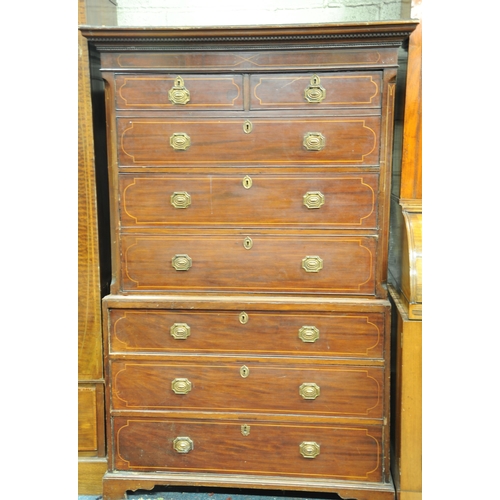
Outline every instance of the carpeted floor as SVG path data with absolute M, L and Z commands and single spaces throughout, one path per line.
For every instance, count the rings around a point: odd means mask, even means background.
M 131 492 L 127 494 L 127 500 L 337 500 L 341 498 L 338 495 L 330 493 L 321 494 L 309 493 L 305 496 L 297 496 L 301 493 L 293 492 L 272 491 L 272 492 L 252 490 L 216 489 L 208 489 L 194 488 L 181 490 L 172 488 L 155 487 L 153 490 Z M 98 495 L 79 495 L 77 500 L 102 500 L 102 496 Z

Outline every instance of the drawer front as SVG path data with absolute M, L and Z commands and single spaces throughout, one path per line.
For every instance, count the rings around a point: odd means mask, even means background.
M 319 73 L 302 73 L 278 75 L 274 74 L 254 75 L 250 76 L 251 88 L 251 96 L 250 109 L 302 109 L 306 110 L 348 108 L 381 108 L 381 73 L 354 72 L 350 73 Z
M 275 363 L 268 361 L 244 361 L 237 363 L 222 360 L 207 362 L 180 363 L 128 361 L 115 360 L 111 363 L 112 403 L 114 409 L 223 411 L 260 412 L 291 412 L 303 414 L 381 418 L 383 410 L 383 367 L 315 367 L 290 361 L 290 363 Z
M 347 174 L 340 174 L 308 176 L 304 175 L 206 175 L 202 176 L 154 174 L 142 175 L 123 174 L 119 176 L 121 222 L 123 226 L 156 225 L 203 225 L 223 227 L 240 226 L 303 226 L 319 228 L 337 228 L 342 229 L 377 228 L 377 211 L 378 175 L 374 173 Z
M 382 430 L 375 426 L 342 426 L 287 423 L 280 424 L 251 421 L 232 422 L 220 421 L 139 419 L 135 418 L 116 417 L 112 420 L 115 446 L 114 465 L 117 470 L 146 470 L 240 473 L 299 476 L 342 479 L 356 481 L 382 481 Z
M 136 110 L 153 109 L 170 110 L 180 112 L 184 110 L 243 110 L 243 77 L 239 75 L 219 75 L 207 76 L 168 74 L 163 75 L 146 74 L 142 75 L 116 75 L 116 103 L 117 109 L 132 109 Z
M 317 292 L 351 294 L 375 294 L 375 267 L 376 237 L 294 236 L 273 236 L 248 233 L 244 234 L 145 236 L 122 235 L 123 275 L 123 290 L 233 290 L 252 291 Z
M 121 118 L 117 119 L 118 135 L 118 158 L 120 166 L 151 165 L 158 166 L 162 165 L 209 164 L 213 166 L 263 164 L 270 166 L 281 164 L 320 164 L 377 165 L 379 161 L 380 117 L 375 116 L 335 118 L 256 118 L 250 116 L 247 118 L 197 118 L 183 119 Z
M 332 356 L 382 359 L 384 339 L 384 318 L 382 313 L 356 313 L 334 314 L 320 313 L 316 314 L 242 311 L 121 310 L 113 308 L 110 312 L 110 352 L 122 352 L 229 353 L 256 355 L 262 354 Z

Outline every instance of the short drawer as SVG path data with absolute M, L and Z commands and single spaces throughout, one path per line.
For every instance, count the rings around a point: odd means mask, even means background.
M 110 352 L 201 353 L 226 353 L 251 355 L 270 354 L 286 355 L 329 356 L 382 359 L 384 339 L 384 317 L 382 313 L 346 313 L 342 314 L 285 312 L 235 311 L 207 311 L 113 309 L 109 311 Z
M 144 175 L 122 174 L 119 177 L 121 226 L 161 225 L 176 226 L 180 225 L 230 227 L 250 226 L 257 227 L 287 227 L 302 226 L 318 228 L 360 229 L 377 227 L 377 209 L 378 173 L 314 175 L 242 175 L 230 175 L 216 174 L 196 175 L 154 174 Z
M 302 424 L 293 422 L 277 423 L 257 421 L 220 421 L 148 419 L 116 417 L 112 420 L 115 451 L 114 456 L 114 468 L 118 470 L 143 471 L 152 470 L 217 473 L 256 474 L 298 476 L 320 478 L 331 478 L 356 481 L 382 481 L 383 430 L 376 426 L 347 426 Z
M 171 119 L 157 118 L 119 118 L 117 122 L 118 144 L 118 160 L 120 166 L 176 166 L 192 164 L 220 167 L 232 165 L 259 165 L 274 166 L 295 164 L 326 165 L 338 164 L 357 165 L 379 165 L 380 116 L 332 117 L 317 117 L 261 118 L 250 115 L 246 118 L 223 118 L 219 117 L 182 119 L 177 117 Z
M 145 110 L 151 109 L 170 110 L 180 112 L 184 110 L 243 110 L 243 77 L 239 75 L 210 75 L 204 76 L 180 74 L 171 74 L 157 75 L 151 74 L 133 75 L 116 75 L 116 109 Z
M 353 295 L 375 294 L 375 270 L 377 238 L 365 236 L 354 237 L 332 236 L 303 236 L 299 234 L 284 236 L 249 233 L 240 234 L 232 233 L 211 235 L 205 234 L 181 234 L 149 236 L 123 234 L 121 238 L 122 256 L 122 290 L 149 291 L 173 290 L 188 291 L 218 291 L 225 290 L 291 292 L 299 293 L 318 292 Z
M 368 366 L 313 366 L 290 359 L 274 362 L 268 360 L 231 362 L 221 358 L 208 361 L 164 362 L 150 362 L 139 360 L 115 360 L 111 362 L 110 377 L 112 389 L 112 409 L 157 410 L 229 411 L 253 413 L 269 412 L 372 418 L 381 418 L 383 413 L 384 368 Z
M 277 74 L 256 74 L 250 76 L 251 88 L 251 94 L 250 109 L 302 109 L 307 110 L 345 108 L 381 108 L 381 74 L 376 72 L 358 72 L 316 73 Z

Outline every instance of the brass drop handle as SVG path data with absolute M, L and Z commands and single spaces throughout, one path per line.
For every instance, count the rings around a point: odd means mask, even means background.
M 323 101 L 326 96 L 326 91 L 320 84 L 320 77 L 316 74 L 311 77 L 309 86 L 305 89 L 304 94 L 306 100 L 310 103 L 319 103 Z
M 184 82 L 181 76 L 177 76 L 174 83 L 174 86 L 169 90 L 168 95 L 169 100 L 175 105 L 185 105 L 190 99 L 190 93 L 188 89 L 184 86 Z
M 312 343 L 319 339 L 319 335 L 320 335 L 319 329 L 314 326 L 302 326 L 299 330 L 299 331 L 298 335 L 301 340 L 306 343 Z
M 170 332 L 173 338 L 177 340 L 183 340 L 187 339 L 190 335 L 190 327 L 188 324 L 184 323 L 175 323 L 170 327 Z
M 189 393 L 192 389 L 192 383 L 186 378 L 177 378 L 172 381 L 171 386 L 172 391 L 176 394 L 185 394 Z
M 325 196 L 319 191 L 308 191 L 303 197 L 303 203 L 307 208 L 312 209 L 319 209 L 325 202 Z
M 309 132 L 304 135 L 303 144 L 306 150 L 311 151 L 320 151 L 325 147 L 326 141 L 325 137 L 321 133 L 317 132 Z
M 304 441 L 299 445 L 299 449 L 302 456 L 305 458 L 313 459 L 314 458 L 320 454 L 320 445 L 317 443 L 313 441 Z
M 182 191 L 180 192 L 173 192 L 171 196 L 171 203 L 174 208 L 179 209 L 183 209 L 188 208 L 191 204 L 191 196 L 186 191 Z
M 302 261 L 302 268 L 307 272 L 312 273 L 316 273 L 320 271 L 323 267 L 323 259 L 322 259 L 318 256 L 306 256 Z
M 320 396 L 320 388 L 317 384 L 313 383 L 303 383 L 299 388 L 299 393 L 304 399 L 309 400 L 313 400 Z
M 194 449 L 194 444 L 192 440 L 188 437 L 176 437 L 173 441 L 173 447 L 175 451 L 179 453 L 184 454 L 188 453 Z
M 190 269 L 192 265 L 192 259 L 186 254 L 176 254 L 172 259 L 172 265 L 176 271 L 186 271 Z
M 189 135 L 183 132 L 175 132 L 170 138 L 170 143 L 171 147 L 175 150 L 185 150 L 189 148 L 191 144 L 191 140 Z

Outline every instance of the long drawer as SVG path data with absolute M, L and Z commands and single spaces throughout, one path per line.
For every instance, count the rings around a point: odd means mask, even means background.
M 123 226 L 160 225 L 201 225 L 223 227 L 239 226 L 282 227 L 304 226 L 318 228 L 355 229 L 377 228 L 378 173 L 318 174 L 314 176 L 299 174 L 268 175 L 264 174 L 239 175 L 209 174 L 149 174 L 120 174 L 119 179 L 121 222 Z
M 285 236 L 248 233 L 240 234 L 236 232 L 216 235 L 206 234 L 193 235 L 184 234 L 149 236 L 122 234 L 123 290 L 212 290 L 217 291 L 226 290 L 341 293 L 347 295 L 375 294 L 376 237 L 306 236 L 299 234 Z
M 171 419 L 149 419 L 113 417 L 114 452 L 114 470 L 146 471 L 150 470 L 240 473 L 332 478 L 356 481 L 380 481 L 382 477 L 382 428 L 375 426 L 355 426 L 317 425 L 288 422 L 274 423 L 251 420 L 238 422 L 230 421 L 177 420 Z
M 228 353 L 250 355 L 260 355 L 264 354 L 283 355 L 331 356 L 368 359 L 382 359 L 384 352 L 384 313 L 319 313 L 240 311 L 203 311 L 124 309 L 111 309 L 109 313 L 110 352 L 195 353 Z
M 352 417 L 381 418 L 383 414 L 383 389 L 384 368 L 368 366 L 313 366 L 305 362 L 300 363 L 291 358 L 285 362 L 266 360 L 243 360 L 238 363 L 219 358 L 205 361 L 148 361 L 131 359 L 111 361 L 112 409 L 158 410 L 235 411 L 248 413 L 271 412 Z
M 378 165 L 381 127 L 381 116 L 323 117 L 313 118 L 309 117 L 267 118 L 246 115 L 239 118 L 230 118 L 215 116 L 208 118 L 117 118 L 118 150 L 119 166 L 153 165 L 158 166 L 196 164 L 213 166 L 246 165 L 335 164 L 358 165 Z

